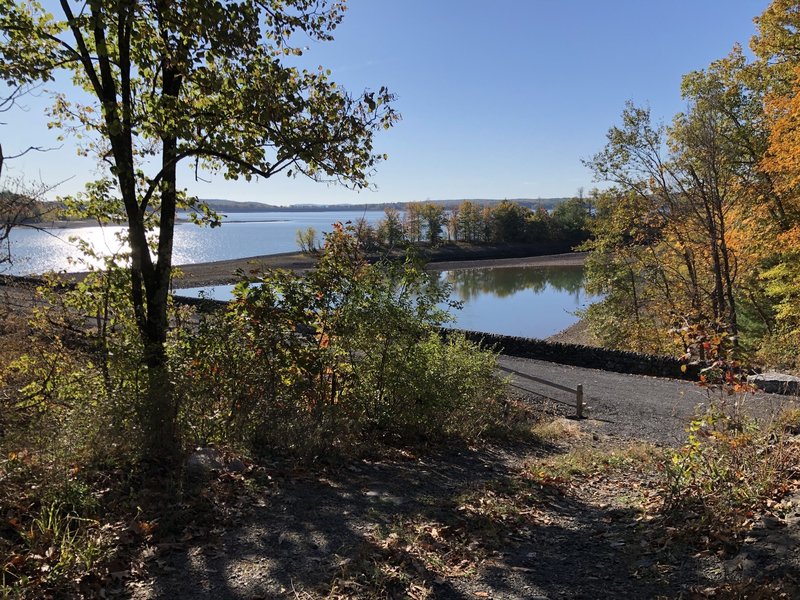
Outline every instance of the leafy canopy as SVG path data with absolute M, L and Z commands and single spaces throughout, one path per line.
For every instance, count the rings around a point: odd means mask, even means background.
M 112 174 L 119 178 L 134 162 L 139 209 L 143 212 L 158 194 L 160 182 L 179 161 L 190 158 L 200 167 L 229 178 L 301 173 L 317 179 L 335 180 L 359 189 L 367 185 L 367 176 L 382 156 L 373 153 L 372 134 L 376 128 L 389 128 L 398 117 L 388 104 L 393 96 L 384 88 L 354 97 L 337 87 L 325 69 L 307 70 L 285 64 L 286 58 L 303 54 L 295 39 L 329 40 L 344 11 L 344 3 L 321 0 L 248 0 L 241 2 L 201 0 L 91 0 L 87 2 L 59 1 L 60 17 L 53 16 L 37 2 L 0 1 L 0 76 L 10 85 L 52 80 L 65 69 L 77 86 L 87 93 L 56 94 L 51 125 L 87 138 L 84 148 L 110 164 Z M 153 159 L 162 152 L 165 138 L 178 140 L 166 161 Z M 143 167 L 153 165 L 152 173 L 145 175 Z

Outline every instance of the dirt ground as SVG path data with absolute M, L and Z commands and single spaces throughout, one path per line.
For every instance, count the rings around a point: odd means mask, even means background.
M 665 451 L 643 442 L 622 442 L 613 435 L 593 433 L 585 424 L 564 418 L 566 408 L 536 396 L 526 396 L 557 431 L 553 437 L 472 447 L 456 445 L 393 451 L 381 456 L 307 469 L 283 467 L 280 462 L 252 464 L 244 474 L 217 473 L 190 493 L 210 497 L 216 486 L 228 486 L 231 501 L 212 525 L 191 527 L 182 536 L 153 543 L 139 557 L 137 575 L 118 588 L 118 594 L 140 600 L 164 599 L 373 598 L 513 599 L 598 598 L 791 598 L 800 588 L 792 587 L 800 578 L 800 495 L 786 501 L 785 519 L 759 520 L 741 550 L 719 550 L 672 537 L 673 529 L 645 509 L 660 497 L 661 479 L 651 463 L 636 458 Z M 580 447 L 587 468 L 562 479 L 551 467 Z M 768 595 L 750 595 L 758 578 Z M 618 456 L 610 469 L 601 465 L 601 456 Z M 176 510 L 190 506 L 196 498 L 185 498 Z

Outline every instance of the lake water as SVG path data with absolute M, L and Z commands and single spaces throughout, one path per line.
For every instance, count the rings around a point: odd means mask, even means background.
M 527 268 L 489 268 L 443 272 L 440 277 L 452 286 L 452 299 L 463 302 L 463 309 L 455 312 L 455 327 L 501 334 L 529 337 L 546 337 L 564 329 L 576 322 L 575 312 L 594 300 L 583 291 L 583 271 L 580 267 Z M 176 265 L 296 251 L 296 230 L 313 227 L 319 232 L 330 231 L 333 221 L 354 221 L 362 217 L 374 224 L 384 216 L 382 211 L 344 211 L 340 212 L 287 212 L 231 213 L 226 216 L 223 226 L 215 229 L 201 228 L 190 223 L 176 224 L 174 260 Z M 11 238 L 14 263 L 3 272 L 14 274 L 37 274 L 52 270 L 72 272 L 86 270 L 86 265 L 79 260 L 81 254 L 70 238 L 77 235 L 103 254 L 111 254 L 125 248 L 116 237 L 123 227 L 106 226 L 57 229 L 43 231 L 21 228 L 14 230 Z M 229 298 L 231 286 L 219 286 L 207 291 L 209 297 Z M 197 295 L 200 289 L 180 290 L 180 294 Z
M 463 329 L 524 337 L 545 338 L 565 329 L 578 321 L 576 311 L 584 308 L 597 298 L 586 294 L 584 287 L 584 269 L 580 267 L 505 267 L 449 271 L 441 274 L 442 279 L 452 286 L 451 298 L 463 302 L 462 309 L 454 312 L 456 320 L 454 326 Z
M 222 227 L 213 229 L 188 223 L 176 223 L 174 250 L 174 264 L 178 265 L 297 251 L 296 231 L 314 226 L 318 233 L 331 230 L 332 222 L 353 222 L 362 217 L 374 224 L 384 216 L 383 210 L 382 211 L 288 212 L 227 213 Z M 72 272 L 87 270 L 85 264 L 80 261 L 81 253 L 70 238 L 78 237 L 89 243 L 102 254 L 110 255 L 126 248 L 116 237 L 124 228 L 117 226 L 94 226 L 73 228 L 38 230 L 20 227 L 11 232 L 11 249 L 14 262 L 8 267 L 0 267 L 1 272 L 18 275 L 40 274 L 50 270 Z
M 567 328 L 579 320 L 575 313 L 596 299 L 586 294 L 583 288 L 584 272 L 582 267 L 504 267 L 447 271 L 437 275 L 452 288 L 451 299 L 462 302 L 462 309 L 452 311 L 455 321 L 449 326 L 464 329 L 524 337 L 545 338 Z M 232 284 L 211 287 L 182 289 L 176 293 L 193 297 L 203 296 L 224 301 L 231 297 Z

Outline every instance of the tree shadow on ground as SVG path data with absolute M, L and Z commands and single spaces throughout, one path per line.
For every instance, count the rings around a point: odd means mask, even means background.
M 602 503 L 587 502 L 554 487 L 533 482 L 521 484 L 513 458 L 521 449 L 451 447 L 432 451 L 418 458 L 354 462 L 348 465 L 306 472 L 266 468 L 257 486 L 236 497 L 243 506 L 228 520 L 223 519 L 194 540 L 186 534 L 155 545 L 146 561 L 147 577 L 128 588 L 134 598 L 233 599 L 328 597 L 412 597 L 427 589 L 434 598 L 523 598 L 674 597 L 722 581 L 724 564 L 715 556 L 700 556 L 690 547 L 653 547 L 654 533 L 635 510 Z M 556 452 L 555 447 L 527 446 L 524 453 L 531 457 Z M 478 566 L 473 576 L 458 576 L 468 574 L 472 565 Z M 507 510 L 508 503 L 517 504 L 516 510 Z M 202 497 L 203 485 L 194 492 Z

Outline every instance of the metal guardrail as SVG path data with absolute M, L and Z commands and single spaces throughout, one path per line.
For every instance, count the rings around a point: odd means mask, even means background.
M 584 418 L 584 401 L 583 385 L 578 383 L 575 389 L 569 387 L 512 369 L 498 365 L 497 366 L 498 369 L 522 378 L 526 379 L 569 393 L 574 394 L 576 399 L 575 403 L 576 413 L 576 418 L 580 419 Z

